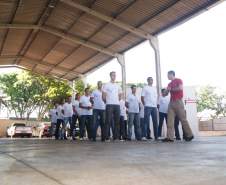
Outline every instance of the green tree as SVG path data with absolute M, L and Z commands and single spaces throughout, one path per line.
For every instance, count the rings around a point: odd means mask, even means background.
M 226 99 L 225 95 L 217 94 L 216 92 L 216 88 L 211 86 L 204 86 L 206 87 L 202 87 L 197 93 L 197 108 L 198 112 L 201 112 L 205 110 L 211 110 L 215 111 L 215 113 L 214 117 L 226 116 L 226 102 L 225 104 Z
M 78 80 L 74 82 L 75 84 L 74 83 L 75 87 L 75 91 L 81 95 L 83 94 L 85 89 L 85 85 L 83 81 L 82 80 Z
M 44 77 L 39 75 L 33 75 L 27 72 L 23 72 L 18 74 L 14 73 L 10 74 L 7 74 L 0 76 L 0 87 L 3 91 L 8 97 L 8 99 L 4 101 L 4 105 L 7 107 L 10 112 L 14 112 L 17 118 L 25 118 L 29 119 L 30 115 L 34 110 L 38 110 L 38 119 L 41 119 L 47 111 L 53 101 L 57 101 L 60 99 L 65 98 L 69 95 L 71 95 L 72 91 L 71 87 L 66 82 Z

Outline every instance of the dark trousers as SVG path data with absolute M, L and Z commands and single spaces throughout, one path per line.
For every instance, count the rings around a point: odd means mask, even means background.
M 137 140 L 141 140 L 141 134 L 140 119 L 140 114 L 138 113 L 129 113 L 128 116 L 129 120 L 128 121 L 128 139 L 131 139 L 132 137 L 132 128 L 134 124 L 134 129 L 135 137 Z
M 162 127 L 165 119 L 166 124 L 167 122 L 167 113 L 165 113 L 159 112 L 159 120 L 158 133 L 158 137 L 161 137 L 162 135 Z
M 120 122 L 119 124 L 120 118 L 120 106 L 118 105 L 106 105 L 106 122 L 105 135 L 107 137 L 103 139 L 109 139 L 109 134 L 108 134 L 109 132 L 112 120 L 113 120 L 114 124 L 113 131 L 113 137 L 114 141 L 116 139 L 120 139 L 119 137 L 120 133 L 119 135 L 120 129 Z
M 140 118 L 140 122 L 141 132 L 141 137 L 144 137 L 145 133 L 144 122 L 144 118 Z
M 165 113 L 159 112 L 159 121 L 158 132 L 158 136 L 161 137 L 162 135 L 162 127 L 165 119 L 166 124 L 167 122 L 167 117 L 168 119 L 167 113 Z M 180 138 L 179 125 L 179 120 L 177 116 L 176 115 L 174 122 L 175 133 L 175 137 L 178 139 Z
M 84 138 L 85 132 L 85 128 L 86 128 L 88 136 L 89 139 L 93 139 L 94 138 L 93 136 L 92 129 L 93 127 L 92 122 L 93 120 L 92 115 L 81 115 L 80 120 L 80 125 L 79 123 L 80 131 L 80 138 Z
M 157 107 L 146 107 L 145 105 L 144 112 L 144 132 L 142 137 L 151 138 L 150 121 L 150 115 L 152 118 L 154 132 L 154 136 L 156 140 L 158 137 L 158 129 L 157 112 Z
M 74 138 L 75 136 L 75 132 L 74 134 L 75 127 L 77 123 L 78 121 L 79 123 L 79 116 L 77 114 L 73 114 L 72 119 L 72 121 L 70 127 L 70 136 Z
M 58 139 L 59 139 L 59 129 L 62 124 L 62 128 L 64 125 L 64 120 L 62 119 L 57 119 L 56 127 L 55 134 L 55 138 Z M 66 134 L 65 133 L 64 138 L 66 138 Z
M 124 116 L 120 116 L 120 139 L 126 140 L 127 135 L 126 131 L 127 133 L 127 122 L 128 121 L 124 120 Z
M 93 111 L 93 136 L 96 140 L 97 130 L 100 124 L 101 132 L 101 139 L 104 140 L 105 136 L 105 110 L 95 109 Z

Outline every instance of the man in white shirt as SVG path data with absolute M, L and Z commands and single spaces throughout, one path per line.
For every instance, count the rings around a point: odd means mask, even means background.
M 162 135 L 162 126 L 165 119 L 166 124 L 167 123 L 167 119 L 168 107 L 170 100 L 170 96 L 169 98 L 168 93 L 166 89 L 162 89 L 161 92 L 162 95 L 160 96 L 159 101 L 159 106 L 158 104 L 159 112 L 159 120 L 158 133 L 158 137 L 161 137 Z
M 115 83 L 116 75 L 116 74 L 114 71 L 110 73 L 110 75 L 111 81 L 108 83 L 104 85 L 103 92 L 103 100 L 106 104 L 106 120 L 105 139 L 109 141 L 109 131 L 112 120 L 112 119 L 114 120 L 113 139 L 115 140 L 120 139 L 119 137 L 120 125 L 119 120 L 120 122 L 120 107 L 119 102 L 121 98 L 122 94 L 122 90 L 120 86 L 119 85 Z
M 50 132 L 52 133 L 50 133 L 52 137 L 54 134 L 54 128 L 56 127 L 57 121 L 57 108 L 58 104 L 56 103 L 54 103 L 54 107 L 53 108 L 49 110 L 49 116 L 51 120 L 51 131 Z
M 74 101 L 72 101 L 73 112 L 72 121 L 74 126 L 78 125 L 77 124 L 77 122 L 79 126 L 80 118 L 80 110 L 79 106 L 80 94 L 78 93 L 76 93 Z M 76 133 L 72 133 L 76 136 Z
M 85 93 L 80 99 L 80 101 L 79 106 L 81 110 L 80 113 L 81 117 L 80 118 L 80 140 L 83 140 L 84 138 L 85 132 L 85 128 L 86 128 L 88 136 L 88 139 L 91 140 L 95 141 L 96 138 L 93 137 L 93 121 L 92 117 L 93 111 L 92 112 L 93 107 L 91 101 L 90 93 L 89 88 L 87 88 L 85 89 Z
M 152 77 L 148 77 L 147 79 L 148 85 L 147 85 L 143 88 L 141 96 L 141 100 L 144 106 L 144 132 L 142 137 L 144 137 L 147 139 L 152 139 L 150 133 L 151 132 L 150 127 L 150 115 L 152 118 L 153 126 L 154 130 L 154 134 L 155 140 L 158 140 L 158 130 L 157 111 L 157 93 L 156 88 L 152 86 L 153 84 L 153 79 Z
M 141 136 L 140 119 L 140 104 L 138 99 L 136 95 L 136 85 L 132 85 L 131 87 L 132 93 L 128 95 L 126 102 L 126 105 L 128 109 L 128 114 L 129 118 L 128 125 L 128 130 L 127 139 L 130 140 L 131 140 L 132 136 L 132 127 L 134 124 L 134 131 L 136 140 L 141 140 Z
M 75 126 L 73 122 L 72 121 L 73 110 L 72 103 L 72 98 L 70 95 L 66 100 L 66 101 L 63 106 L 63 110 L 62 111 L 64 119 L 64 125 L 63 129 L 64 135 L 66 135 L 66 127 L 69 122 L 70 126 L 70 135 L 74 141 L 75 139 L 75 138 L 73 134 L 74 133 L 73 131 Z M 67 139 L 66 136 L 65 137 L 65 139 Z
M 91 97 L 91 101 L 93 105 L 93 136 L 96 140 L 97 131 L 98 127 L 98 124 L 100 124 L 101 132 L 101 140 L 104 141 L 105 135 L 104 137 L 105 131 L 104 132 L 105 126 L 105 104 L 102 98 L 102 83 L 103 82 L 99 81 L 97 83 L 97 89 L 92 92 Z
M 59 138 L 60 137 L 60 139 L 64 139 L 64 138 L 61 132 L 60 132 L 60 128 L 61 124 L 63 128 L 64 124 L 64 119 L 62 111 L 63 109 L 64 100 L 60 100 L 58 105 L 57 108 L 57 121 L 55 133 L 55 139 L 58 140 Z M 60 133 L 60 136 L 59 135 Z

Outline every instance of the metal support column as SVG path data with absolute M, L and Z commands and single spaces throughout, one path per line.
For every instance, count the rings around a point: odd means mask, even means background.
M 124 98 L 126 97 L 126 72 L 125 63 L 125 59 L 124 55 L 121 55 L 117 57 L 117 59 L 121 67 L 122 79 L 122 87 Z
M 160 96 L 161 92 L 162 85 L 161 74 L 160 58 L 160 54 L 159 45 L 158 39 L 155 35 L 155 37 L 151 37 L 153 38 L 149 39 L 149 42 L 154 51 L 155 55 L 155 60 L 156 76 L 156 86 L 158 95 Z

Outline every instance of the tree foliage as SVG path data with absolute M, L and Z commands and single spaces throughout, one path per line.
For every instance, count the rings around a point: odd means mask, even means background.
M 211 110 L 215 112 L 214 117 L 226 116 L 226 97 L 224 94 L 220 94 L 216 93 L 216 88 L 211 86 L 204 86 L 206 87 L 202 87 L 197 93 L 197 106 L 198 112 L 201 112 L 205 110 Z
M 37 111 L 38 113 L 38 118 L 41 119 L 44 115 L 50 106 L 53 101 L 57 101 L 62 98 L 64 98 L 72 93 L 72 89 L 70 87 L 67 83 L 62 81 L 58 81 L 54 79 L 48 78 L 42 76 L 36 75 L 26 72 L 22 72 L 17 74 L 15 73 L 5 74 L 0 77 L 0 87 L 8 98 L 4 100 L 4 104 L 10 112 L 14 112 L 15 116 L 18 118 L 29 118 L 32 112 Z

